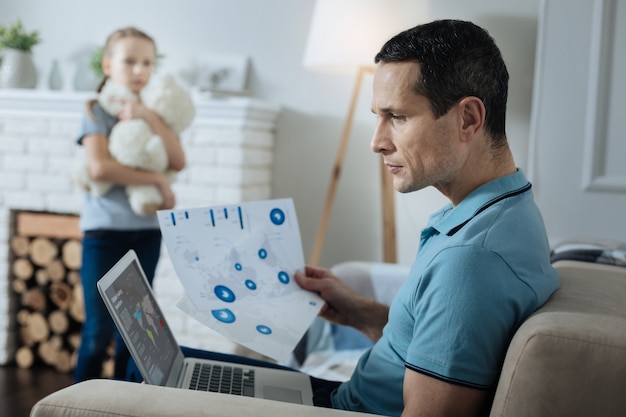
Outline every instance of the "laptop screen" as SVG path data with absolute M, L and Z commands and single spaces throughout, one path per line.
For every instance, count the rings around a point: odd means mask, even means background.
M 171 332 L 144 276 L 136 257 L 133 257 L 131 262 L 110 281 L 105 280 L 111 284 L 101 289 L 115 311 L 110 311 L 117 322 L 119 331 L 128 333 L 124 337 L 130 351 L 142 372 L 147 372 L 146 379 L 157 385 L 164 385 L 169 375 L 179 349 L 176 340 Z

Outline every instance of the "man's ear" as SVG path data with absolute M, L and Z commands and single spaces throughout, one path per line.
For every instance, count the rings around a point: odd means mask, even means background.
M 469 96 L 462 99 L 459 103 L 463 119 L 461 130 L 462 135 L 465 140 L 470 140 L 483 128 L 486 115 L 486 110 L 482 100 L 474 96 Z

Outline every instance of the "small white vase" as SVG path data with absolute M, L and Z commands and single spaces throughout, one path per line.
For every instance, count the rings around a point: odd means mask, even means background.
M 52 65 L 49 76 L 48 82 L 50 90 L 60 90 L 63 86 L 63 78 L 60 69 L 58 60 L 54 59 Z
M 15 49 L 4 48 L 2 62 L 0 66 L 0 88 L 35 88 L 37 81 L 37 73 L 33 62 L 31 53 Z

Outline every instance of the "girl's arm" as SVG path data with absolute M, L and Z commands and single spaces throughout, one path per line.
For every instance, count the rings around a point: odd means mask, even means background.
M 111 158 L 108 148 L 108 140 L 105 135 L 97 134 L 88 134 L 82 139 L 82 143 L 85 153 L 88 171 L 92 179 L 96 180 L 105 181 L 121 185 L 155 185 L 159 190 L 164 200 L 161 208 L 166 209 L 173 208 L 175 204 L 175 198 L 168 179 L 163 173 L 134 169 L 121 164 Z
M 125 102 L 118 116 L 119 120 L 127 120 L 140 118 L 146 121 L 153 133 L 161 137 L 168 156 L 169 168 L 176 171 L 181 171 L 185 166 L 186 162 L 184 152 L 178 136 L 166 124 L 158 114 L 141 103 L 131 102 Z

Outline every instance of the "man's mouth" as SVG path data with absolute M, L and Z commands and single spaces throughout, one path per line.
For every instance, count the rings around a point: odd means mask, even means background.
M 390 173 L 393 174 L 398 172 L 402 167 L 401 165 L 397 165 L 389 162 L 385 162 L 385 165 Z

